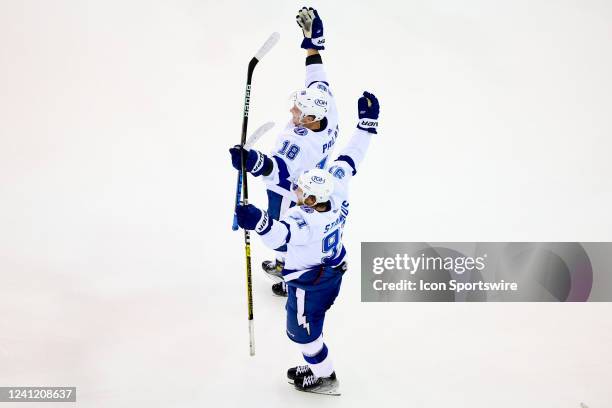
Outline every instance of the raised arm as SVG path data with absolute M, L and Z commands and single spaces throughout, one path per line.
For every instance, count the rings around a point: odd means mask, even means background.
M 306 51 L 306 72 L 305 87 L 317 86 L 317 82 L 323 83 L 325 86 L 329 86 L 328 80 L 323 65 L 322 59 L 319 51 L 324 49 L 325 39 L 323 33 L 323 24 L 316 9 L 303 7 L 298 13 L 296 17 L 296 21 L 301 28 L 304 36 L 301 45 Z
M 339 207 L 341 203 L 348 199 L 348 190 L 350 180 L 354 177 L 364 158 L 370 143 L 372 136 L 377 133 L 378 118 L 379 114 L 379 103 L 376 97 L 372 93 L 364 92 L 358 101 L 358 109 L 359 121 L 357 127 L 354 132 L 349 141 L 335 161 L 331 163 L 328 171 L 335 179 L 335 188 L 332 197 L 335 207 Z
M 371 136 L 377 134 L 378 120 L 380 109 L 379 101 L 374 94 L 367 92 L 363 92 L 363 96 L 358 99 L 358 113 L 359 121 L 355 130 L 349 142 L 340 153 L 334 164 L 338 165 L 342 162 L 346 163 L 350 167 L 351 175 L 355 175 L 360 164 L 364 158 L 370 142 Z

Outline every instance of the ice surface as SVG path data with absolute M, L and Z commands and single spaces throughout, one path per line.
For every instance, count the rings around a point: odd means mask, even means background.
M 287 96 L 303 82 L 303 54 L 294 14 L 304 4 L 284 1 L 254 2 L 172 1 L 23 1 L 0 4 L 0 322 L 0 385 L 53 385 L 78 386 L 78 407 L 327 407 L 366 407 L 379 406 L 501 408 L 605 407 L 611 405 L 612 325 L 610 304 L 360 304 L 359 249 L 360 241 L 548 241 L 612 240 L 611 140 L 612 59 L 609 38 L 612 9 L 608 2 L 488 1 L 381 2 L 361 1 L 314 2 L 324 19 L 328 48 L 323 55 L 341 113 L 340 148 L 354 124 L 356 97 L 367 88 L 381 99 L 381 129 L 352 188 L 351 214 L 345 235 L 350 265 L 342 290 L 326 321 L 325 337 L 342 386 L 341 398 L 296 393 L 285 381 L 285 369 L 302 361 L 284 333 L 283 300 L 274 296 L 258 265 L 270 254 L 254 236 L 253 247 L 256 357 L 249 357 L 243 244 L 241 232 L 231 232 L 235 179 L 226 148 L 239 141 L 246 63 L 271 32 L 279 31 L 283 38 L 258 66 L 253 83 L 250 130 L 271 119 L 280 125 L 289 119 Z M 250 179 L 251 202 L 266 203 L 261 183 Z M 258 143 L 263 150 L 271 148 L 276 127 Z

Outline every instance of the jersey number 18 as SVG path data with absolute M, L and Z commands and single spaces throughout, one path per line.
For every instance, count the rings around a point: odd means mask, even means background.
M 277 152 L 281 155 L 285 155 L 289 160 L 294 160 L 300 150 L 299 146 L 292 144 L 287 140 L 284 140 L 282 148 Z

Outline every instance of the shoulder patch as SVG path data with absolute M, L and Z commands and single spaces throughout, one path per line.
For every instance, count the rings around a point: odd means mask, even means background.
M 301 136 L 305 136 L 308 132 L 308 129 L 304 128 L 305 127 L 297 126 L 299 127 L 295 127 L 294 130 L 295 133 Z
M 341 179 L 345 177 L 346 173 L 344 169 L 343 169 L 339 166 L 332 166 L 331 168 L 330 166 L 329 173 L 330 173 L 335 177 L 339 179 Z
M 301 229 L 307 226 L 307 222 L 298 214 L 297 213 L 287 216 L 291 219 L 295 221 L 299 229 Z
M 300 205 L 300 209 L 307 213 L 313 213 L 314 211 L 315 210 L 310 207 L 306 205 L 302 205 L 301 207 Z

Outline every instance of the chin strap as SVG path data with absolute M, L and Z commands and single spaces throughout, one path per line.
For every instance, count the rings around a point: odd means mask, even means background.
M 313 195 L 311 195 L 305 196 L 303 192 L 302 193 L 301 200 L 303 204 L 304 205 L 308 205 L 306 206 L 312 207 L 316 206 L 318 203 L 316 197 Z M 306 199 L 309 197 L 313 197 L 314 201 L 315 202 L 311 205 L 307 204 L 306 201 Z

